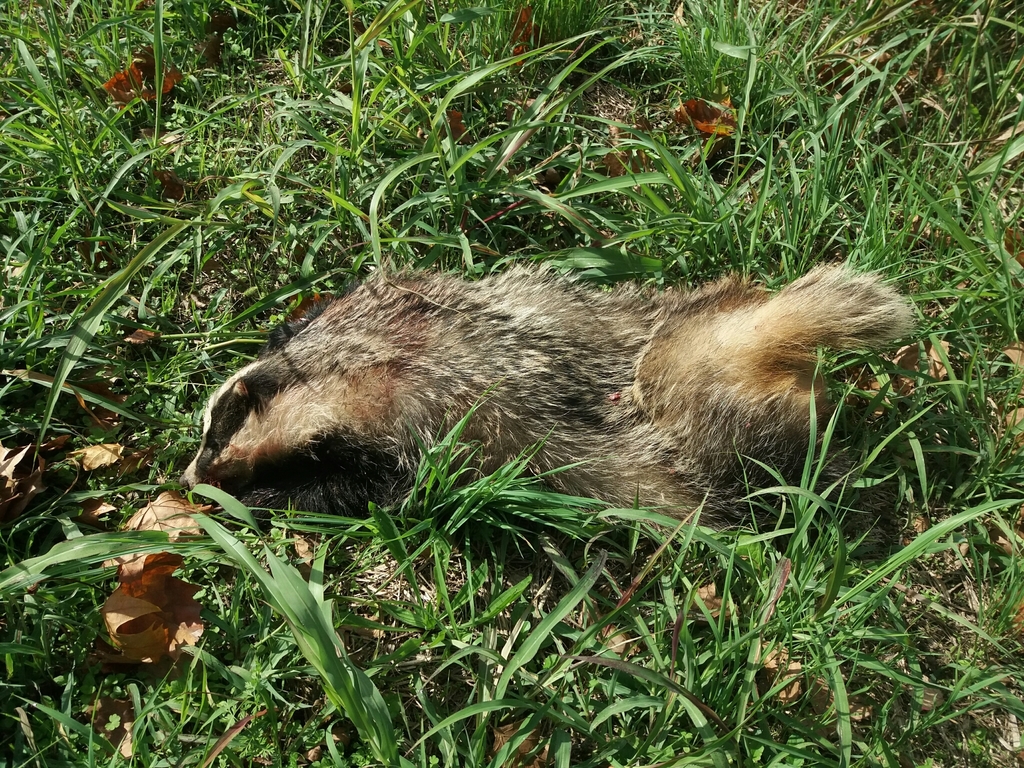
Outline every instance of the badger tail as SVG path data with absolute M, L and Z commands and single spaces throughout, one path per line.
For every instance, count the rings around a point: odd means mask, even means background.
M 784 368 L 804 362 L 821 346 L 842 350 L 883 347 L 913 331 L 915 324 L 913 311 L 908 300 L 874 274 L 860 274 L 841 266 L 821 266 L 789 285 L 752 313 L 754 343 L 767 357 L 762 362 L 772 367 Z

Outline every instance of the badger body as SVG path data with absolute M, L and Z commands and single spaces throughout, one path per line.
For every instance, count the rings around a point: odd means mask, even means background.
M 752 487 L 777 484 L 762 464 L 797 482 L 809 448 L 812 411 L 820 418 L 829 411 L 814 373 L 816 347 L 855 348 L 881 346 L 910 331 L 914 323 L 908 302 L 874 276 L 857 274 L 841 267 L 819 267 L 774 295 L 738 277 L 729 277 L 694 291 L 594 290 L 548 273 L 517 269 L 473 283 L 441 273 L 374 277 L 274 332 L 256 361 L 231 376 L 209 401 L 200 451 L 182 477 L 183 486 L 212 481 L 253 506 L 365 515 L 367 503 L 396 504 L 410 491 L 423 447 L 431 445 L 473 409 L 460 438 L 479 444 L 480 471 L 489 472 L 529 451 L 531 469 L 557 490 L 625 506 L 643 505 L 681 516 L 701 506 L 703 523 L 720 526 L 741 522 L 748 513 L 738 502 Z

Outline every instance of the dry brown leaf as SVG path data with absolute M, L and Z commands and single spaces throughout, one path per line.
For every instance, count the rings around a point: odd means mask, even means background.
M 189 584 L 173 576 L 173 572 L 182 564 L 182 557 L 168 553 L 156 553 L 118 569 L 122 583 L 106 601 L 101 611 L 113 644 L 120 650 L 124 660 L 149 663 L 157 661 L 165 656 L 177 658 L 181 645 L 195 645 L 203 631 L 199 604 L 193 599 L 198 586 Z
M 1005 231 L 1004 238 L 1004 245 L 1006 249 L 1011 256 L 1021 267 L 1024 267 L 1024 230 L 1017 228 L 1009 228 Z
M 899 348 L 892 359 L 894 365 L 905 370 L 917 373 L 921 372 L 921 355 L 920 344 L 915 343 Z M 937 349 L 933 346 L 930 340 L 923 341 L 927 364 L 926 374 L 936 381 L 941 381 L 948 378 L 948 372 Z M 893 383 L 894 388 L 901 394 L 906 395 L 912 394 L 916 385 L 913 377 L 897 376 Z M 939 342 L 948 358 L 949 343 L 943 340 Z
M 145 467 L 149 466 L 156 452 L 156 447 L 149 447 L 141 450 L 131 451 L 123 456 L 117 468 L 117 476 L 120 478 L 133 474 Z
M 39 448 L 39 453 L 46 455 L 53 454 L 63 450 L 64 446 L 71 440 L 72 435 L 68 434 L 62 434 L 54 437 L 44 442 Z
M 725 616 L 726 620 L 732 619 L 732 603 L 724 604 L 722 598 L 717 595 L 717 587 L 713 582 L 698 588 L 695 594 L 695 598 L 706 607 L 712 619 L 719 618 L 725 604 Z M 695 605 L 690 608 L 690 614 L 695 621 L 706 621 L 708 616 Z
M 1024 367 L 1024 344 L 1018 342 L 1007 347 L 1003 351 L 1016 366 Z
M 535 26 L 532 20 L 532 6 L 524 5 L 517 12 L 510 39 L 513 55 L 517 56 L 527 52 L 538 43 Z
M 812 710 L 819 716 L 828 711 L 833 701 L 833 695 L 831 690 L 824 678 L 818 677 L 814 677 L 810 682 L 808 686 Z
M 548 762 L 548 749 L 546 745 L 533 759 L 529 759 L 529 754 L 540 745 L 540 736 L 535 728 L 522 742 L 504 765 L 504 768 L 544 768 Z M 493 741 L 490 753 L 492 757 L 509 741 L 517 734 L 525 721 L 500 726 L 492 726 Z
M 167 532 L 170 540 L 175 541 L 183 537 L 199 535 L 199 527 L 191 517 L 191 513 L 206 511 L 210 507 L 200 507 L 191 504 L 175 491 L 164 491 L 154 500 L 135 513 L 125 524 L 124 529 L 141 531 L 152 530 Z M 106 567 L 118 566 L 122 581 L 131 581 L 143 570 L 147 561 L 147 555 L 138 553 L 124 556 L 103 562 Z
M 138 531 L 153 530 L 167 531 L 171 540 L 177 540 L 185 536 L 200 536 L 200 529 L 191 517 L 192 513 L 201 512 L 210 508 L 193 505 L 175 491 L 164 491 L 154 500 L 134 514 L 126 523 L 125 529 Z
M 1024 408 L 1020 407 L 1004 412 L 1004 424 L 1006 433 L 1010 434 L 1015 448 L 1018 449 L 1024 448 Z
M 133 752 L 132 735 L 132 729 L 135 719 L 134 708 L 131 699 L 116 700 L 109 697 L 100 697 L 94 706 L 89 707 L 88 712 L 94 730 L 113 744 L 124 758 L 130 758 Z
M 153 50 L 150 45 L 135 54 L 129 67 L 125 70 L 118 73 L 105 83 L 103 87 L 110 95 L 115 103 L 123 106 L 128 104 L 136 97 L 146 100 L 155 100 L 157 96 L 156 89 L 156 64 Z M 181 73 L 165 61 L 162 85 L 162 94 L 167 95 L 176 84 L 182 80 Z
M 184 200 L 186 193 L 185 183 L 181 180 L 173 169 L 156 169 L 153 176 L 160 182 L 162 195 L 166 199 L 178 202 Z
M 734 134 L 737 126 L 736 115 L 731 103 L 731 99 L 727 98 L 720 105 L 703 100 L 691 99 L 681 104 L 673 113 L 673 119 L 678 124 L 691 126 L 706 136 L 730 136 Z
M 79 459 L 83 470 L 92 471 L 120 462 L 125 448 L 119 444 L 99 444 L 73 451 L 68 454 L 69 458 Z
M 447 121 L 450 134 L 454 142 L 463 143 L 466 138 L 467 130 L 463 121 L 463 112 L 456 110 L 448 110 L 447 115 Z
M 124 338 L 124 341 L 134 344 L 139 345 L 145 344 L 160 337 L 160 333 L 146 329 L 141 328 L 133 330 L 133 332 Z
M 4 448 L 0 443 L 0 524 L 10 521 L 22 513 L 30 502 L 44 487 L 41 480 L 45 463 L 41 457 L 35 457 L 34 447 L 30 445 L 11 449 Z
M 88 499 L 81 503 L 82 512 L 73 519 L 76 521 L 96 527 L 105 527 L 103 522 L 100 518 L 104 515 L 116 511 L 116 507 L 106 502 L 102 498 Z
M 779 647 L 772 650 L 763 660 L 764 676 L 764 688 L 767 690 L 777 685 L 780 680 L 786 684 L 776 695 L 780 703 L 784 706 L 788 706 L 797 700 L 802 692 L 802 665 L 797 661 L 790 659 L 788 650 L 784 647 Z

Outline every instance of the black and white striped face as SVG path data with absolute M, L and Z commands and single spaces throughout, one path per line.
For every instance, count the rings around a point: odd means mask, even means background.
M 179 480 L 188 490 L 203 482 L 220 487 L 252 506 L 283 508 L 290 505 L 310 511 L 366 513 L 366 501 L 390 502 L 400 472 L 395 450 L 380 438 L 379 424 L 391 417 L 392 401 L 389 394 L 393 379 L 386 366 L 361 364 L 348 370 L 342 365 L 324 365 L 324 347 L 317 348 L 305 331 L 308 321 L 276 330 L 257 360 L 232 376 L 215 393 L 204 411 L 202 440 L 197 454 Z M 317 339 L 330 346 L 330 339 L 319 339 L 327 330 L 316 330 Z

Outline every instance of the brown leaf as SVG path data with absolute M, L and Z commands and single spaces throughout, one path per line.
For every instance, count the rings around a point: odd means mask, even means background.
M 173 169 L 158 169 L 154 171 L 154 177 L 160 182 L 163 198 L 179 202 L 185 199 L 186 193 L 185 185 Z
M 1016 366 L 1024 367 L 1024 344 L 1018 342 L 1009 346 L 1002 351 L 1006 354 Z
M 447 120 L 449 131 L 453 141 L 460 143 L 466 143 L 462 141 L 466 136 L 467 130 L 464 124 L 462 111 L 454 110 L 448 110 L 447 115 Z
M 136 97 L 146 100 L 155 100 L 157 96 L 155 79 L 156 65 L 153 49 L 150 45 L 135 54 L 129 67 L 125 70 L 118 73 L 105 83 L 103 87 L 111 96 L 114 102 L 123 106 L 128 104 Z M 181 72 L 165 61 L 162 85 L 162 94 L 167 95 L 176 84 L 182 80 Z
M 132 735 L 132 729 L 135 719 L 134 707 L 131 699 L 116 700 L 109 697 L 101 697 L 96 703 L 87 710 L 94 730 L 116 746 L 123 757 L 130 758 L 133 752 Z
M 204 40 L 196 44 L 197 51 L 204 57 L 209 68 L 215 68 L 220 65 L 222 58 L 223 44 L 222 35 L 215 33 L 209 33 Z
M 784 647 L 779 647 L 773 649 L 764 659 L 762 664 L 764 669 L 764 687 L 766 691 L 776 686 L 780 681 L 786 684 L 776 695 L 780 703 L 784 706 L 788 706 L 797 700 L 802 692 L 802 665 L 797 661 L 790 659 L 788 650 Z
M 706 136 L 730 136 L 734 133 L 737 126 L 736 116 L 730 99 L 726 98 L 721 105 L 702 100 L 692 99 L 683 103 L 673 113 L 673 118 L 679 125 L 689 125 Z
M 206 33 L 221 35 L 228 30 L 237 28 L 237 20 L 233 13 L 229 11 L 218 11 L 210 14 L 210 18 L 205 27 Z
M 83 470 L 92 471 L 117 463 L 121 459 L 124 449 L 121 444 L 99 444 L 73 451 L 68 454 L 69 458 L 79 459 Z
M 526 5 L 517 10 L 510 39 L 513 55 L 520 55 L 528 51 L 537 44 L 535 26 L 532 20 L 532 9 L 531 5 Z
M 522 742 L 504 765 L 504 768 L 544 768 L 547 764 L 548 750 L 546 744 L 532 760 L 528 759 L 530 754 L 540 745 L 540 736 L 536 728 Z M 509 741 L 516 736 L 525 721 L 500 726 L 492 726 L 493 741 L 490 753 L 492 757 Z
M 1007 251 L 1021 267 L 1024 267 L 1024 230 L 1017 228 L 1008 228 L 1004 234 L 1004 245 Z
M 161 333 L 146 329 L 140 328 L 134 331 L 123 339 L 130 344 L 142 345 L 160 337 Z
M 148 663 L 156 661 L 165 656 L 176 658 L 182 645 L 195 645 L 203 631 L 199 604 L 193 599 L 198 586 L 189 584 L 171 575 L 182 563 L 181 556 L 168 553 L 156 553 L 118 568 L 121 584 L 104 604 L 101 611 L 113 644 L 120 650 L 125 660 Z
M 717 619 L 720 615 L 723 609 L 723 599 L 717 595 L 717 591 L 716 584 L 712 583 L 699 587 L 695 594 L 696 600 L 703 604 L 706 608 L 712 619 Z M 697 621 L 706 621 L 706 614 L 694 605 L 691 609 L 692 618 Z M 725 616 L 726 620 L 732 619 L 731 604 L 725 605 Z
M 124 529 L 142 531 L 149 530 L 166 531 L 171 540 L 176 541 L 183 537 L 199 535 L 199 528 L 190 515 L 194 512 L 201 512 L 210 508 L 191 505 L 175 491 L 164 491 L 154 500 L 134 514 L 125 524 Z M 137 553 L 123 556 L 106 561 L 104 565 L 108 567 L 115 565 L 119 567 L 119 574 L 123 581 L 132 581 L 145 566 L 147 555 Z
M 191 504 L 176 491 L 164 491 L 158 497 L 134 514 L 126 523 L 125 529 L 139 531 L 154 530 L 167 531 L 171 540 L 177 540 L 183 537 L 200 535 L 200 529 L 191 517 L 192 513 L 205 511 L 210 508 Z
M 45 463 L 41 457 L 34 459 L 34 447 L 30 445 L 11 449 L 4 448 L 0 443 L 0 524 L 11 521 L 23 512 L 32 498 L 38 494 L 44 487 L 41 480 Z
M 920 349 L 922 344 L 915 343 L 899 348 L 892 359 L 894 365 L 905 370 L 917 373 L 921 372 L 921 360 Z M 937 349 L 933 346 L 930 340 L 923 341 L 927 364 L 926 372 L 933 380 L 940 381 L 948 378 L 948 372 Z M 916 385 L 913 377 L 897 376 L 893 383 L 895 389 L 901 394 L 908 395 L 913 393 Z M 943 340 L 940 343 L 948 358 L 949 343 Z
M 81 513 L 73 519 L 78 522 L 97 527 L 105 527 L 103 522 L 100 518 L 104 515 L 116 511 L 116 507 L 99 498 L 85 500 L 81 504 Z
M 1010 434 L 1016 449 L 1024 448 L 1024 407 L 1020 407 L 1007 411 L 1004 415 L 1004 422 L 1006 433 Z

